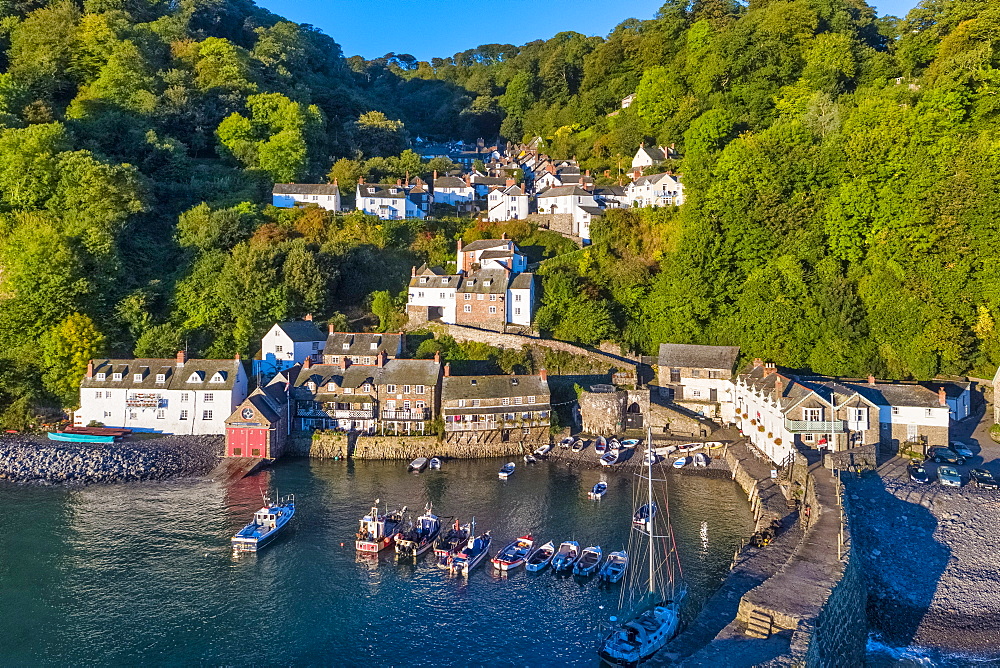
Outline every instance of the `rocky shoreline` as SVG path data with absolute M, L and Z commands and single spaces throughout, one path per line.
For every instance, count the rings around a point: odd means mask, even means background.
M 43 437 L 23 436 L 0 439 L 0 481 L 24 484 L 86 484 L 157 480 L 187 476 L 205 475 L 220 462 L 224 447 L 224 436 L 173 436 L 128 440 L 112 444 L 65 443 L 50 441 Z

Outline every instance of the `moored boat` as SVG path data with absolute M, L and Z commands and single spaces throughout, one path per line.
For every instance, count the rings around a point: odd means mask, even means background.
M 599 455 L 603 455 L 607 450 L 608 445 L 607 440 L 604 436 L 598 436 L 595 442 L 595 452 Z
M 638 528 L 645 528 L 647 531 L 652 519 L 656 516 L 658 509 L 658 505 L 654 502 L 651 504 L 644 504 L 633 514 L 633 527 Z
M 550 541 L 535 550 L 527 557 L 525 564 L 526 571 L 537 572 L 545 569 L 550 563 L 555 552 L 555 547 L 554 542 Z
M 271 542 L 287 524 L 294 515 L 295 509 L 294 495 L 289 495 L 280 498 L 274 503 L 265 497 L 265 505 L 254 514 L 253 520 L 234 535 L 231 540 L 232 547 L 235 552 L 255 552 Z
M 598 575 L 600 580 L 612 583 L 619 582 L 623 576 L 628 566 L 628 556 L 625 550 L 610 553 L 607 558 Z
M 443 568 L 449 568 L 452 556 L 467 542 L 472 533 L 472 524 L 461 525 L 456 518 L 451 528 L 447 532 L 442 531 L 434 545 L 434 554 L 437 561 L 437 566 Z
M 408 466 L 409 471 L 421 472 L 428 464 L 428 459 L 425 457 L 420 457 L 413 460 Z
M 512 570 L 524 564 L 529 553 L 534 543 L 533 537 L 529 534 L 518 538 L 496 554 L 492 561 L 493 566 L 498 569 L 504 571 Z
M 573 444 L 571 448 L 572 452 L 580 452 L 585 449 L 586 443 L 583 439 L 577 439 Z
M 689 461 L 689 457 L 683 456 L 676 459 L 672 464 L 673 468 L 678 469 L 682 468 L 687 465 Z
M 369 513 L 360 520 L 359 530 L 356 535 L 356 550 L 365 553 L 376 553 L 392 545 L 397 528 L 403 521 L 405 506 L 398 510 L 380 514 L 378 508 L 379 501 L 377 498 Z
M 440 470 L 442 463 L 440 459 L 436 457 L 432 457 L 429 462 L 429 468 L 432 470 Z
M 537 460 L 534 455 L 530 454 L 526 454 L 523 458 L 525 464 L 533 464 L 537 462 Z
M 535 450 L 533 454 L 537 457 L 543 457 L 549 453 L 553 449 L 553 445 L 551 443 L 547 444 L 543 444 Z
M 566 437 L 560 440 L 559 446 L 562 448 L 570 448 L 573 444 L 575 440 L 573 437 Z
M 564 541 L 552 557 L 551 564 L 554 572 L 560 572 L 572 569 L 580 554 L 580 546 L 578 542 L 574 541 Z
M 511 475 L 512 475 L 515 469 L 515 462 L 509 462 L 500 469 L 498 476 L 500 480 L 505 480 Z
M 600 462 L 602 466 L 609 466 L 613 465 L 617 463 L 619 459 L 619 451 L 615 450 L 611 450 L 601 457 Z
M 657 463 L 659 456 L 654 450 L 647 449 L 644 453 L 643 461 L 642 462 L 643 466 L 648 466 Z
M 607 491 L 608 487 L 607 482 L 601 481 L 594 485 L 592 489 L 588 494 L 588 498 L 592 500 L 600 500 L 604 496 Z
M 482 535 L 470 537 L 464 547 L 451 557 L 450 573 L 467 575 L 488 556 L 488 550 L 492 540 L 490 532 L 486 531 Z M 474 520 L 471 527 L 474 535 Z
M 587 576 L 591 575 L 599 568 L 602 557 L 602 550 L 600 546 L 589 546 L 582 551 L 580 558 L 574 566 L 573 571 L 575 575 Z
M 709 460 L 706 454 L 699 452 L 694 455 L 693 459 L 693 463 L 695 467 L 707 467 L 709 464 Z
M 431 548 L 441 532 L 441 520 L 432 513 L 432 505 L 428 503 L 423 514 L 418 517 L 413 525 L 407 531 L 395 534 L 395 553 L 402 557 L 418 557 Z

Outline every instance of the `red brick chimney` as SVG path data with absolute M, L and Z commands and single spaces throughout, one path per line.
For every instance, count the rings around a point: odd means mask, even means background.
M 433 172 L 433 182 L 436 182 L 438 178 L 438 172 L 439 171 L 435 170 Z
M 464 176 L 465 184 L 466 182 L 466 187 L 471 187 L 471 177 L 469 174 L 465 174 Z
M 543 368 L 539 370 L 539 375 L 540 379 L 544 382 L 547 382 L 547 369 Z
M 947 400 L 946 391 L 943 386 L 938 388 L 938 401 L 940 406 L 947 406 Z
M 186 351 L 182 350 L 178 352 L 176 358 L 176 366 L 184 366 L 188 358 Z
M 86 378 L 91 379 L 94 375 L 94 361 L 89 359 L 87 366 L 86 374 Z
M 335 328 L 333 323 L 328 323 L 328 333 L 331 334 L 335 333 Z
M 387 354 L 385 350 L 379 352 L 377 359 L 377 367 L 383 368 L 387 360 Z
M 446 363 L 444 367 L 444 377 L 450 377 L 451 373 L 451 368 L 450 363 Z
M 874 376 L 875 375 L 869 374 L 867 380 L 868 385 L 873 386 L 873 388 L 876 384 L 876 380 Z
M 346 370 L 349 366 L 350 362 L 347 356 L 345 355 L 340 358 L 340 365 L 342 370 Z
M 755 368 L 759 368 L 764 365 L 763 364 L 763 360 L 760 358 L 755 358 L 753 361 L 753 367 Z
M 241 359 L 241 355 L 238 353 L 236 353 L 233 360 L 239 362 Z
M 312 368 L 313 362 L 312 364 L 312 359 L 311 357 L 307 357 L 303 363 L 303 369 L 307 370 Z
M 309 321 L 309 322 L 313 321 L 313 316 L 310 312 L 310 314 L 306 314 L 303 318 L 304 321 Z
M 441 360 L 439 351 L 435 351 L 434 358 L 434 362 L 439 364 Z
M 775 390 L 776 394 L 780 396 L 783 392 L 784 388 L 784 380 L 782 376 L 777 375 L 775 382 Z
M 516 184 L 516 180 L 512 178 L 507 178 L 506 181 L 506 187 L 509 188 L 515 185 Z
M 363 175 L 362 177 L 361 175 L 358 179 L 359 186 L 360 185 L 364 185 L 365 183 Z
M 764 376 L 768 376 L 776 373 L 776 367 L 775 363 L 771 362 L 764 363 Z

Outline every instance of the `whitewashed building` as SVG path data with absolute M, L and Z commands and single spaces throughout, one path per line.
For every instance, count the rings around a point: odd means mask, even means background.
M 476 196 L 476 191 L 472 184 L 469 176 L 462 178 L 450 176 L 438 177 L 435 171 L 433 182 L 433 198 L 435 203 L 447 204 L 461 208 L 472 203 Z
M 275 184 L 272 191 L 272 203 L 274 207 L 289 208 L 299 205 L 314 204 L 324 209 L 337 212 L 341 211 L 341 198 L 338 183 L 332 184 Z
M 639 177 L 625 188 L 629 206 L 638 207 L 654 207 L 679 206 L 684 203 L 684 192 L 683 185 L 677 176 L 667 173 Z
M 410 218 L 422 219 L 429 215 L 432 198 L 428 190 L 423 184 L 405 185 L 401 181 L 393 185 L 359 183 L 356 190 L 356 209 L 389 221 Z
M 488 220 L 493 221 L 524 220 L 529 214 L 529 198 L 519 186 L 514 183 L 513 179 L 507 179 L 507 186 L 492 188 L 487 198 L 488 212 Z
M 663 343 L 659 347 L 658 370 L 659 394 L 696 413 L 731 424 L 736 422 L 732 380 L 740 350 L 738 346 L 718 346 Z
M 86 426 L 92 422 L 140 431 L 174 434 L 223 434 L 227 431 L 225 421 L 247 396 L 247 376 L 240 358 L 229 360 L 188 359 L 182 350 L 175 359 L 126 359 L 91 361 L 81 384 L 79 409 L 74 412 L 74 426 Z
M 538 194 L 537 199 L 538 214 L 569 214 L 573 217 L 571 234 L 586 241 L 590 241 L 590 226 L 594 218 L 603 215 L 603 211 L 593 192 L 575 185 L 568 185 L 549 188 Z
M 310 314 L 304 320 L 277 323 L 262 337 L 260 354 L 253 361 L 253 372 L 255 376 L 260 375 L 270 377 L 280 371 L 301 363 L 310 357 L 314 363 L 321 363 L 327 336 L 316 326 Z
M 507 322 L 527 327 L 531 325 L 535 301 L 535 292 L 534 275 L 530 273 L 522 273 L 515 276 L 509 283 L 506 302 L 507 310 Z
M 448 274 L 440 267 L 430 267 L 425 263 L 419 269 L 413 268 L 408 288 L 407 312 L 414 318 L 420 320 L 439 320 L 452 325 L 456 320 L 456 291 L 461 285 L 462 275 Z

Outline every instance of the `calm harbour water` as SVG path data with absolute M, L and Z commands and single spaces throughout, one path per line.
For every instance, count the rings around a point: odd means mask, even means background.
M 357 523 L 375 498 L 419 512 L 428 500 L 440 516 L 476 517 L 478 530 L 493 529 L 493 553 L 518 535 L 531 531 L 540 542 L 572 539 L 614 550 L 626 546 L 633 503 L 631 474 L 575 470 L 555 461 L 519 467 L 510 481 L 496 480 L 500 461 L 445 462 L 443 470 L 410 475 L 402 462 L 342 462 L 296 459 L 230 486 L 196 480 L 67 489 L 0 487 L 0 598 L 4 610 L 0 649 L 3 665 L 71 664 L 130 665 L 261 665 L 492 666 L 598 665 L 595 652 L 602 622 L 618 608 L 619 588 L 550 573 L 495 575 L 486 561 L 467 579 L 450 577 L 426 555 L 415 565 L 397 565 L 388 550 L 377 560 L 357 557 L 352 546 Z M 675 531 L 689 589 L 689 607 L 695 611 L 724 579 L 734 550 L 750 530 L 751 518 L 746 498 L 732 481 L 670 474 L 670 494 Z M 233 558 L 227 540 L 261 506 L 261 488 L 295 494 L 299 505 L 291 529 L 259 554 Z M 601 502 L 588 501 L 586 491 L 605 474 L 609 492 Z

